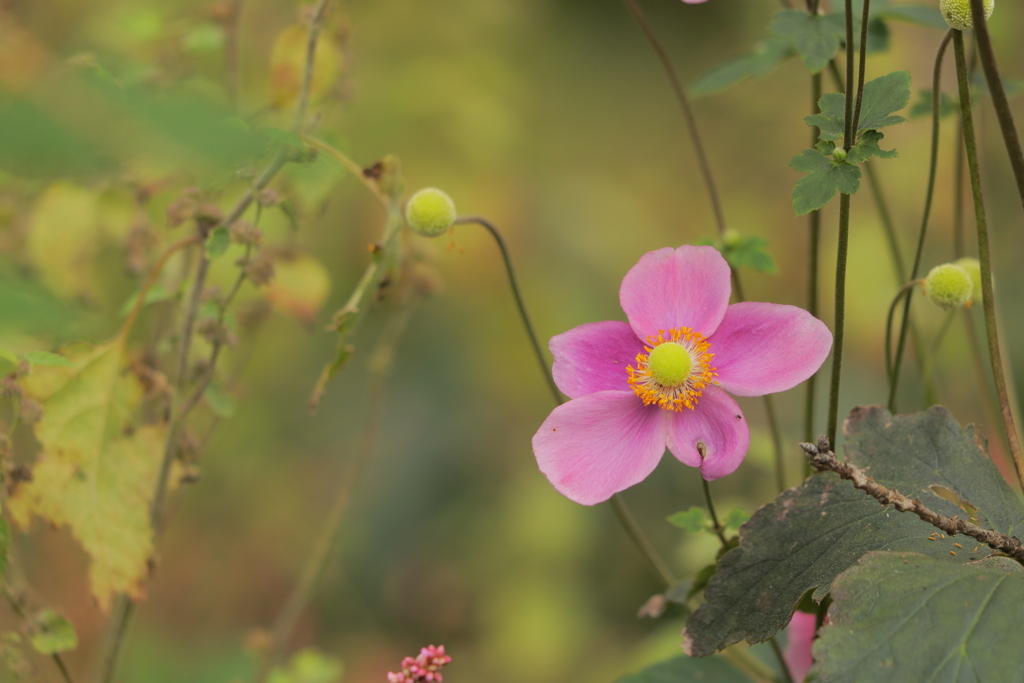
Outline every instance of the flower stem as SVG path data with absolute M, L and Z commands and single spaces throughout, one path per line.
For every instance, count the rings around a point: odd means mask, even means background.
M 890 385 L 890 394 L 889 411 L 893 412 L 892 399 L 894 392 L 892 341 L 893 320 L 900 301 L 905 297 L 909 297 L 913 290 L 913 287 L 920 283 L 920 280 L 914 280 L 903 285 L 894 297 L 888 311 L 886 326 L 884 351 L 886 375 Z
M 561 405 L 565 400 L 554 381 L 551 371 L 528 313 L 520 291 L 508 248 L 500 232 L 492 222 L 480 216 L 465 216 L 457 219 L 455 223 L 460 225 L 475 224 L 485 228 L 496 242 L 502 255 L 509 283 L 515 299 L 520 319 L 529 338 L 539 367 L 544 377 L 556 405 Z M 622 496 L 616 492 L 610 501 L 617 517 L 624 529 L 655 571 L 669 587 L 674 586 L 677 580 L 667 564 L 654 547 L 635 519 Z
M 965 147 L 977 223 L 979 256 L 981 266 L 982 296 L 992 371 L 1000 406 L 1000 410 L 1011 454 L 1019 481 L 1024 488 L 1024 463 L 1009 399 L 1006 377 L 1003 370 L 997 323 L 995 312 L 990 249 L 986 214 L 981 184 L 977 150 L 971 105 L 965 52 L 962 32 L 955 31 L 953 37 L 955 51 Z
M 718 191 L 689 100 L 667 53 L 635 0 L 622 0 L 639 25 L 657 56 L 670 81 L 673 91 L 683 113 L 712 207 L 718 231 L 720 237 L 724 236 L 726 225 Z
M 838 426 L 838 411 L 845 325 L 845 297 L 850 215 L 850 195 L 842 194 L 840 198 L 839 225 L 835 289 L 835 313 L 833 359 L 829 404 L 829 411 L 827 432 L 830 442 L 835 443 Z
M 488 231 L 496 243 L 501 253 L 510 287 L 512 291 L 520 318 L 529 338 L 535 357 L 556 404 L 560 404 L 564 401 L 562 395 L 557 387 L 549 370 L 548 362 L 530 319 L 520 290 L 507 245 L 500 232 L 492 222 L 482 216 L 463 216 L 454 221 L 457 225 L 474 224 L 481 226 Z
M 976 46 L 986 78 L 1014 175 L 1020 199 L 1024 206 L 1024 154 L 998 67 L 985 17 L 982 0 L 969 0 L 973 22 Z
M 808 297 L 807 311 L 814 317 L 818 319 L 819 297 L 818 282 L 819 278 L 821 218 L 821 210 L 814 210 L 809 215 Z M 807 380 L 804 407 L 804 441 L 813 441 L 815 395 L 817 371 Z M 819 113 L 818 103 L 822 95 L 822 75 L 820 72 L 811 76 L 812 115 Z M 811 128 L 811 146 L 814 147 L 818 142 L 820 135 L 820 129 L 815 126 Z M 812 473 L 809 463 L 804 463 L 804 478 Z M 808 0 L 808 10 L 815 14 L 816 8 L 811 8 L 811 0 Z
M 866 68 L 866 45 L 868 37 L 869 24 L 870 0 L 863 0 L 863 7 L 859 57 L 858 84 L 855 111 L 853 116 L 852 129 L 853 134 L 857 133 L 862 107 Z M 852 73 L 848 65 L 848 73 Z
M 702 487 L 707 508 L 712 520 L 714 533 L 716 534 L 724 548 L 728 548 L 728 542 L 724 534 L 724 528 L 720 523 L 713 501 L 708 481 L 701 476 Z
M 917 278 L 922 258 L 924 245 L 932 207 L 937 173 L 941 115 L 941 80 L 943 60 L 953 33 L 951 28 L 942 41 L 937 52 L 933 72 L 932 109 L 932 132 L 929 171 L 925 202 L 915 255 L 910 275 L 911 282 Z M 903 311 L 894 364 L 889 374 L 890 380 L 890 390 L 888 402 L 889 410 L 895 412 L 899 377 L 906 341 L 912 301 L 912 297 L 908 296 Z

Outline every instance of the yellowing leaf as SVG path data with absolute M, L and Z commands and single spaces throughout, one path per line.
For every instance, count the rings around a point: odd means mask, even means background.
M 270 65 L 271 103 L 275 108 L 285 108 L 295 103 L 303 81 L 308 48 L 308 28 L 300 23 L 286 28 L 277 36 L 272 46 Z M 310 91 L 311 102 L 320 99 L 330 91 L 336 82 L 341 72 L 344 58 L 342 50 L 337 40 L 328 31 L 322 31 L 317 42 L 314 73 Z
M 42 403 L 43 416 L 33 427 L 43 450 L 33 469 L 33 481 L 21 484 L 8 502 L 12 519 L 24 529 L 36 514 L 56 526 L 67 527 L 91 557 L 90 582 L 93 594 L 103 609 L 107 609 L 114 594 L 124 592 L 134 598 L 141 598 L 153 541 L 148 509 L 160 467 L 167 430 L 165 425 L 133 425 L 133 417 L 143 397 L 143 386 L 133 374 L 126 372 L 125 351 L 121 338 L 102 346 L 82 344 L 61 351 L 71 365 L 35 368 L 23 383 L 26 394 Z
M 36 201 L 30 217 L 26 245 L 27 254 L 45 282 L 56 294 L 66 297 L 86 296 L 91 292 L 90 276 L 98 244 L 98 232 L 96 224 L 96 211 L 97 199 L 95 193 L 68 182 L 61 181 L 51 184 Z
M 330 293 L 331 283 L 329 273 L 324 265 L 312 256 L 304 255 L 280 256 L 275 259 L 274 277 L 271 282 L 262 289 L 272 307 L 276 310 L 296 318 L 304 323 L 312 323 Z

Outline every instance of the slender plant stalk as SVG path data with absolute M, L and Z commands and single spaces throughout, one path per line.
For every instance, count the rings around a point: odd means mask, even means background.
M 913 264 L 909 279 L 913 282 L 918 276 L 933 202 L 938 163 L 941 117 L 941 81 L 943 60 L 953 33 L 952 28 L 941 41 L 936 57 L 933 72 L 931 149 L 928 180 L 925 203 Z M 904 305 L 894 364 L 889 372 L 890 386 L 888 401 L 889 410 L 895 412 L 900 372 L 909 324 L 910 314 L 913 297 L 908 296 Z
M 969 0 L 973 22 L 976 46 L 992 99 L 1013 171 L 1020 200 L 1024 207 L 1024 154 L 1000 73 L 998 67 L 990 35 L 985 18 L 982 0 Z
M 793 683 L 793 678 L 790 672 L 782 651 L 775 638 L 773 636 L 769 641 L 771 647 L 776 658 L 779 662 L 783 677 L 783 683 Z
M 635 0 L 622 0 L 639 25 L 657 56 L 670 81 L 673 91 L 683 113 L 712 207 L 720 239 L 724 235 L 727 228 L 718 191 L 689 100 L 669 56 L 657 37 L 652 27 Z
M 14 593 L 10 581 L 10 567 L 8 567 L 7 576 L 5 579 L 3 587 L 4 596 L 10 608 L 19 618 L 28 623 L 29 617 L 24 608 L 22 599 Z M 60 653 L 53 653 L 50 657 L 60 673 L 62 678 L 65 683 L 74 683 L 70 672 Z
M 111 683 L 116 675 L 123 643 L 134 614 L 134 603 L 122 593 L 115 599 L 99 664 L 97 679 L 98 683 Z M 154 534 L 159 533 L 163 523 L 163 506 L 181 427 L 186 415 L 181 411 L 175 410 L 173 395 L 170 407 L 171 418 L 164 446 L 161 467 L 151 503 L 150 520 Z M 315 63 L 316 46 L 329 0 L 320 0 L 310 26 L 304 76 L 292 125 L 293 132 L 300 136 L 303 132 Z M 194 283 L 185 325 L 176 381 L 180 390 L 184 388 L 195 313 L 209 260 L 203 252 Z M 276 175 L 287 162 L 288 154 L 283 148 L 275 156 L 251 188 L 235 206 L 220 226 L 228 228 L 241 218 L 260 192 Z
M 851 88 L 854 81 L 854 29 L 852 0 L 845 0 L 846 55 L 846 76 L 845 81 Z M 853 135 L 855 130 L 853 117 L 854 113 L 854 102 L 848 91 L 845 100 L 844 143 L 844 149 L 848 151 L 853 145 Z M 866 47 L 863 42 L 861 48 Z
M 240 26 L 245 0 L 231 0 L 227 5 L 227 15 L 224 19 L 224 33 L 225 37 L 224 50 L 224 69 L 225 87 L 228 101 L 235 112 L 239 111 L 242 82 L 240 39 Z
M 813 317 L 818 318 L 819 300 L 819 287 L 821 216 L 821 210 L 814 210 L 809 215 L 808 298 L 807 310 Z M 804 409 L 804 437 L 806 441 L 813 440 L 815 395 L 817 371 L 806 382 Z M 811 110 L 813 115 L 819 113 L 818 103 L 822 95 L 822 76 L 820 72 L 811 76 Z M 821 130 L 816 126 L 811 128 L 811 146 L 814 147 L 818 142 Z M 809 13 L 816 14 L 816 7 L 808 0 L 807 6 Z M 804 477 L 811 475 L 810 464 L 804 464 Z
M 711 517 L 713 526 L 713 531 L 719 539 L 723 548 L 728 548 L 728 542 L 724 534 L 724 529 L 719 520 L 712 498 L 708 481 L 701 477 L 701 482 L 707 509 Z
M 518 312 L 528 336 L 536 360 L 554 400 L 560 405 L 563 401 L 562 395 L 554 381 L 549 369 L 548 362 L 538 338 L 535 332 L 523 299 L 507 245 L 500 232 L 492 222 L 482 216 L 464 216 L 456 220 L 457 225 L 475 224 L 484 228 L 494 240 L 500 251 L 505 268 L 510 288 L 514 298 Z
M 912 296 L 913 288 L 920 283 L 920 279 L 906 283 L 902 286 L 894 297 L 891 303 L 888 311 L 884 341 L 884 351 L 886 375 L 891 387 L 893 380 L 893 369 L 894 367 L 892 349 L 892 340 L 893 322 L 899 303 L 906 297 Z M 888 409 L 893 410 L 891 403 Z
M 865 82 L 866 66 L 866 45 L 868 36 L 869 24 L 870 0 L 863 0 L 862 24 L 861 29 L 859 58 L 858 79 L 857 96 L 855 109 L 852 121 L 852 133 L 856 134 L 859 124 L 862 107 Z M 847 82 L 852 82 L 851 78 Z
M 956 57 L 957 73 L 967 161 L 971 183 L 978 233 L 979 258 L 981 266 L 982 294 L 991 365 L 1005 431 L 1018 479 L 1024 489 L 1024 464 L 1007 388 L 1007 382 L 1003 368 L 995 310 L 990 249 L 986 214 L 981 184 L 977 147 L 974 129 L 963 36 L 961 32 L 954 31 L 953 39 Z
M 565 400 L 554 381 L 549 365 L 527 311 L 518 283 L 507 246 L 500 232 L 492 222 L 480 216 L 466 216 L 457 219 L 456 224 L 475 224 L 485 228 L 494 239 L 501 252 L 509 284 L 514 296 L 520 319 L 529 338 L 539 369 L 544 377 L 556 405 L 561 405 Z M 610 501 L 617 517 L 624 529 L 655 571 L 665 582 L 668 588 L 676 584 L 676 578 L 668 566 L 640 527 L 621 494 L 615 493 Z

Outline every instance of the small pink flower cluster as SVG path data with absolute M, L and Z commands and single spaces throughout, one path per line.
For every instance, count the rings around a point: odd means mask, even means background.
M 451 657 L 445 654 L 445 650 L 443 645 L 437 647 L 430 645 L 421 649 L 419 654 L 416 658 L 410 657 L 405 657 L 402 662 L 402 671 L 397 673 L 388 672 L 388 683 L 429 683 L 434 682 L 441 683 L 443 679 L 440 669 L 451 662 Z

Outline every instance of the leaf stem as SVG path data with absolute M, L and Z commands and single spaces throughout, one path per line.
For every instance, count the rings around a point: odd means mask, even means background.
M 953 37 L 955 51 L 965 147 L 977 223 L 979 256 L 981 266 L 982 296 L 991 365 L 1005 431 L 1018 479 L 1024 489 L 1024 463 L 1009 398 L 1006 379 L 1003 368 L 995 309 L 990 249 L 986 214 L 980 176 L 977 147 L 974 129 L 965 52 L 962 32 L 955 31 Z
M 685 119 L 697 159 L 707 190 L 720 238 L 724 236 L 726 229 L 726 223 L 718 191 L 689 100 L 669 56 L 657 37 L 652 27 L 635 0 L 623 0 L 655 52 L 669 80 Z
M 990 35 L 984 13 L 983 0 L 969 0 L 977 49 L 999 123 L 1014 174 L 1021 203 L 1024 205 L 1024 154 L 1000 73 L 998 67 Z
M 937 52 L 933 72 L 932 109 L 932 128 L 929 172 L 925 203 L 913 264 L 909 279 L 913 282 L 918 276 L 933 202 L 938 163 L 941 117 L 941 81 L 943 60 L 954 31 L 950 29 L 941 42 Z M 894 363 L 889 373 L 890 381 L 890 389 L 888 404 L 890 412 L 896 412 L 896 398 L 901 367 L 909 324 L 912 298 L 908 296 L 904 306 Z M 887 353 L 889 348 L 887 339 Z
M 855 112 L 853 116 L 852 129 L 854 136 L 858 129 L 863 100 L 863 96 L 865 83 L 866 63 L 866 48 L 869 25 L 870 0 L 863 0 L 863 9 L 860 42 L 858 83 Z

